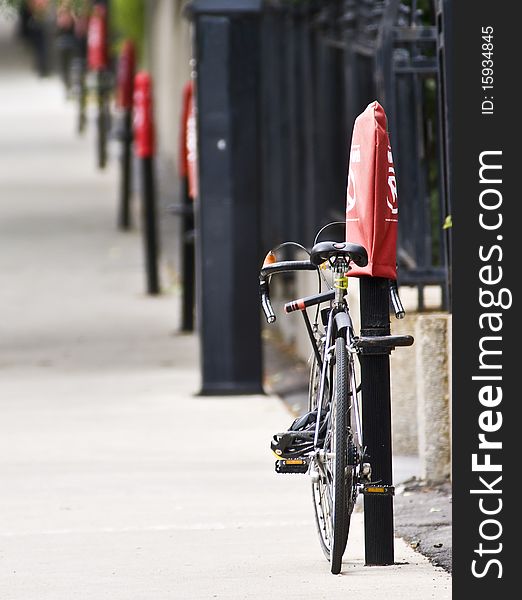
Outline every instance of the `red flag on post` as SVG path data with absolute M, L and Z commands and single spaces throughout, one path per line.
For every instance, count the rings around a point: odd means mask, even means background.
M 354 125 L 350 155 L 346 203 L 346 241 L 362 244 L 367 249 L 369 261 L 367 266 L 363 268 L 353 265 L 350 276 L 369 276 L 396 279 L 396 253 L 398 222 L 398 203 L 395 171 L 387 127 L 386 115 L 381 105 L 375 100 L 357 118 Z
M 134 82 L 134 130 L 135 150 L 138 157 L 143 158 L 147 158 L 153 156 L 155 149 L 155 135 L 153 117 L 152 86 L 151 76 L 146 72 L 143 71 L 136 74 Z
M 180 177 L 184 178 L 188 177 L 188 164 L 187 133 L 187 129 L 190 107 L 192 92 L 192 81 L 190 80 L 184 85 L 182 95 L 182 107 L 180 127 L 179 146 L 179 155 L 178 168 Z
M 134 80 L 135 74 L 135 46 L 131 40 L 126 40 L 123 45 L 118 63 L 117 76 L 117 84 L 116 105 L 125 110 L 131 110 L 133 103 Z
M 183 94 L 183 103 L 180 142 L 179 169 L 180 177 L 186 177 L 188 182 L 188 194 L 190 198 L 194 200 L 197 196 L 198 192 L 197 167 L 197 147 L 196 124 L 194 93 L 194 88 L 192 80 L 184 85 Z
M 87 35 L 87 54 L 88 66 L 90 70 L 99 71 L 107 68 L 108 62 L 108 48 L 107 37 L 108 33 L 107 20 L 107 11 L 105 6 L 97 3 L 93 8 L 89 21 Z

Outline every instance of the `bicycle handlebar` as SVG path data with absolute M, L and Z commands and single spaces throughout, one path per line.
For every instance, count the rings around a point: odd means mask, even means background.
M 305 270 L 317 270 L 318 267 L 313 264 L 308 260 L 300 261 L 281 261 L 265 265 L 260 269 L 259 279 L 261 302 L 261 306 L 268 324 L 274 323 L 277 320 L 270 301 L 269 290 L 269 284 L 268 280 L 271 275 L 278 273 Z M 288 313 L 298 310 L 303 310 L 307 307 L 332 299 L 333 292 L 324 292 L 324 293 L 299 299 L 286 303 L 284 307 L 285 312 Z M 396 280 L 389 279 L 388 284 L 391 303 L 397 319 L 402 319 L 406 314 L 399 296 Z
M 308 260 L 302 261 L 281 261 L 265 265 L 260 269 L 259 279 L 261 302 L 261 306 L 265 315 L 266 321 L 270 324 L 276 321 L 276 317 L 271 304 L 269 294 L 269 287 L 268 278 L 275 273 L 304 270 L 315 270 L 318 268 Z
M 259 277 L 265 279 L 271 275 L 277 273 L 302 270 L 315 270 L 318 268 L 308 260 L 302 261 L 281 261 L 270 264 L 264 265 L 261 269 Z

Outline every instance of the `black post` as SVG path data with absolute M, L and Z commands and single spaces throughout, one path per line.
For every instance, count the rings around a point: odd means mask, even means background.
M 392 485 L 392 451 L 390 374 L 389 355 L 385 354 L 365 354 L 360 357 L 361 369 L 363 438 L 364 444 L 367 448 L 367 459 L 372 468 L 372 480 L 387 485 Z M 364 495 L 365 561 L 367 565 L 388 565 L 394 563 L 394 542 L 393 499 L 392 495 Z M 390 335 L 388 283 L 386 279 L 374 277 L 361 277 L 360 285 L 361 336 Z
M 195 291 L 194 273 L 195 271 L 195 242 L 194 219 L 194 202 L 190 197 L 188 191 L 188 177 L 181 177 L 182 211 L 181 243 L 183 292 L 182 299 L 182 309 L 181 330 L 185 332 L 190 332 L 194 330 L 194 313 Z
M 107 120 L 107 103 L 106 74 L 104 70 L 100 70 L 96 72 L 97 78 L 97 106 L 98 110 L 97 115 L 97 165 L 99 169 L 105 169 L 107 161 L 107 129 L 108 125 Z
M 132 109 L 125 109 L 123 114 L 122 123 L 121 139 L 122 143 L 121 166 L 120 193 L 120 201 L 118 219 L 118 225 L 121 230 L 129 230 L 132 224 L 130 206 L 132 171 Z
M 72 76 L 73 94 L 76 101 L 78 113 L 77 114 L 77 130 L 78 134 L 83 134 L 85 130 L 87 120 L 86 117 L 87 92 L 86 77 L 87 68 L 86 47 L 86 38 L 76 38 L 76 52 L 72 62 Z
M 260 12 L 262 0 L 194 0 L 190 8 L 195 25 L 195 55 L 197 62 L 197 91 L 199 194 L 196 210 L 197 309 L 201 343 L 202 384 L 201 395 L 217 395 L 262 393 L 262 372 L 261 333 L 257 275 L 261 261 L 259 204 L 260 200 L 259 111 Z
M 156 219 L 156 196 L 154 172 L 154 161 L 153 156 L 148 156 L 140 159 L 142 174 L 142 191 L 143 237 L 145 254 L 145 258 L 147 291 L 149 295 L 159 295 L 160 289 L 158 267 L 158 241 Z

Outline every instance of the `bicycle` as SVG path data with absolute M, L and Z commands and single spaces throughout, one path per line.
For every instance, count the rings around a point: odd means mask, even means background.
M 357 381 L 354 356 L 371 348 L 392 349 L 397 346 L 411 346 L 414 337 L 408 335 L 363 337 L 356 336 L 347 301 L 348 274 L 352 263 L 362 268 L 368 264 L 367 251 L 363 246 L 349 242 L 317 241 L 319 236 L 330 224 L 321 229 L 317 235 L 307 260 L 292 260 L 276 262 L 274 250 L 269 251 L 259 275 L 261 305 L 268 324 L 276 321 L 270 300 L 269 287 L 270 277 L 277 273 L 306 270 L 318 272 L 319 278 L 319 290 L 317 294 L 286 303 L 284 309 L 286 313 L 301 311 L 313 350 L 310 374 L 308 412 L 294 421 L 288 431 L 274 435 L 270 446 L 277 458 L 275 467 L 277 473 L 309 473 L 312 483 L 312 493 L 316 524 L 321 546 L 333 574 L 339 574 L 347 543 L 351 516 L 359 493 L 392 494 L 394 487 L 371 481 L 371 464 L 367 461 L 362 432 L 360 388 Z M 395 282 L 390 280 L 389 286 L 391 302 L 397 317 L 402 318 L 404 313 Z M 334 281 L 327 291 L 321 291 L 321 282 L 325 280 L 324 269 L 331 269 Z M 306 308 L 317 306 L 314 324 L 310 321 Z M 294 242 L 286 242 L 278 247 L 292 244 L 308 252 L 303 246 Z M 320 310 L 321 303 L 329 304 Z

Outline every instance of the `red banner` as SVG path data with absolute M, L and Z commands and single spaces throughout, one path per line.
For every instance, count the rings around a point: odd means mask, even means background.
M 398 204 L 396 180 L 391 148 L 387 131 L 387 121 L 385 113 L 381 105 L 375 101 L 368 105 L 365 111 L 357 117 L 353 129 L 347 188 L 346 207 L 346 241 L 362 244 L 367 249 L 369 261 L 367 267 L 361 268 L 354 265 L 349 275 L 354 276 L 365 275 L 396 279 L 396 252 L 398 221 Z
M 96 4 L 93 8 L 89 21 L 87 36 L 87 56 L 89 69 L 97 71 L 106 69 L 108 64 L 108 55 L 107 36 L 108 32 L 107 23 L 107 11 L 105 5 Z
M 186 85 L 188 93 L 187 98 L 186 118 L 184 131 L 185 147 L 185 153 L 186 173 L 188 180 L 188 193 L 190 198 L 195 199 L 198 194 L 197 150 L 197 139 L 196 124 L 195 103 L 194 90 L 192 82 Z
M 188 176 L 188 159 L 187 155 L 188 151 L 187 146 L 187 130 L 190 105 L 192 100 L 193 86 L 191 79 L 185 85 L 183 89 L 181 120 L 180 125 L 179 150 L 179 160 L 178 164 L 180 177 L 184 178 Z
M 135 48 L 132 41 L 126 40 L 123 45 L 118 63 L 117 76 L 117 82 L 116 105 L 120 108 L 127 110 L 131 110 L 133 103 L 134 80 L 135 74 Z
M 154 153 L 155 147 L 155 136 L 153 116 L 152 87 L 152 83 L 150 75 L 146 72 L 140 72 L 136 74 L 134 82 L 134 142 L 136 155 L 141 158 L 151 157 Z

